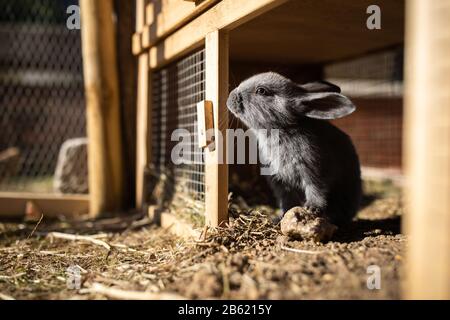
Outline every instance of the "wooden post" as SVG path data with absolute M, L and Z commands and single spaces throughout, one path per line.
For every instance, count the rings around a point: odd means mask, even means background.
M 404 230 L 409 236 L 406 271 L 407 279 L 403 297 L 415 299 L 450 299 L 450 117 L 450 19 L 450 2 L 446 0 L 412 0 L 406 2 L 407 7 L 406 64 L 405 127 L 405 161 L 407 177 L 406 214 L 404 221 Z
M 146 168 L 150 160 L 150 137 L 151 127 L 150 129 L 151 122 L 149 121 L 151 109 L 150 103 L 151 91 L 151 84 L 150 82 L 151 76 L 149 68 L 149 55 L 147 51 L 143 51 L 138 57 L 138 83 L 137 108 L 136 149 L 137 147 L 136 162 L 136 208 L 142 209 L 145 203 L 145 184 Z M 139 33 L 144 29 L 145 23 L 145 0 L 136 0 L 136 32 Z
M 103 212 L 112 211 L 120 209 L 122 204 L 123 191 L 122 180 L 122 151 L 119 100 L 116 48 L 112 0 L 80 0 L 82 26 L 81 30 L 82 38 L 83 63 L 87 110 L 87 130 L 89 141 L 88 150 L 90 206 L 90 215 L 96 216 Z
M 136 167 L 136 119 L 137 93 L 136 89 L 137 85 L 137 62 L 136 57 L 132 54 L 131 39 L 135 29 L 134 18 L 135 5 L 132 1 L 126 0 L 115 0 L 117 17 L 117 35 L 116 35 L 118 51 L 118 66 L 119 78 L 120 98 L 121 122 L 123 135 L 123 147 L 124 171 L 124 182 L 123 186 L 126 191 L 124 195 L 124 209 L 135 207 L 135 188 L 136 182 L 135 178 Z
M 216 226 L 228 220 L 228 167 L 226 163 L 226 130 L 228 126 L 228 114 L 226 105 L 226 101 L 228 94 L 228 32 L 216 30 L 206 35 L 205 43 L 205 52 L 206 56 L 205 65 L 206 71 L 205 82 L 206 88 L 205 99 L 211 101 L 213 105 L 214 126 L 215 150 L 205 148 L 205 205 L 206 223 L 211 226 Z M 223 138 L 219 146 L 218 139 L 220 133 Z

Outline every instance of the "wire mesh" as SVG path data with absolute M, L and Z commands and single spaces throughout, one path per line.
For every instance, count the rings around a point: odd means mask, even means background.
M 205 187 L 204 182 L 204 152 L 198 145 L 196 104 L 204 99 L 205 91 L 205 55 L 204 50 L 199 50 L 153 74 L 152 85 L 152 168 L 157 175 L 165 174 L 172 177 L 175 192 L 187 195 L 195 201 L 202 202 L 204 198 Z M 180 140 L 172 141 L 172 133 L 177 129 L 185 130 L 190 141 L 185 140 L 182 155 L 184 159 L 189 161 L 179 164 L 174 164 L 171 154 L 174 147 Z
M 0 1 L 0 169 L 0 191 L 54 192 L 54 176 L 61 145 L 70 138 L 86 136 L 85 121 L 85 106 L 83 84 L 80 30 L 69 30 L 66 26 L 67 15 L 66 10 L 69 5 L 77 4 L 77 1 L 43 0 Z M 87 154 L 81 153 L 81 159 L 73 160 L 86 162 Z M 69 188 L 67 192 L 75 192 Z
M 351 98 L 357 108 L 356 112 L 350 117 L 344 117 L 333 122 L 351 136 L 359 155 L 362 166 L 368 167 L 401 169 L 403 101 L 403 52 L 402 47 L 366 55 L 350 60 L 324 66 L 325 79 L 340 86 L 343 94 Z

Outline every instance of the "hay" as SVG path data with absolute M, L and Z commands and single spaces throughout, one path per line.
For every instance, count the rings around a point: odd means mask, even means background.
M 301 241 L 290 241 L 280 234 L 279 226 L 272 223 L 272 216 L 275 211 L 262 206 L 257 207 L 246 204 L 241 209 L 234 204 L 230 209 L 232 216 L 227 226 L 205 229 L 199 242 L 180 239 L 149 223 L 148 219 L 138 215 L 72 222 L 43 220 L 40 224 L 17 222 L 0 223 L 0 297 L 22 299 L 79 299 L 166 298 L 175 296 L 189 299 L 204 298 L 262 299 L 337 298 L 399 298 L 400 269 L 404 253 L 405 237 L 399 234 L 398 209 L 392 210 L 400 205 L 398 201 L 377 199 L 368 205 L 363 211 L 374 220 L 360 219 L 346 229 L 340 230 L 333 242 L 323 244 Z M 383 270 L 383 290 L 371 291 L 365 287 L 366 269 L 368 264 L 378 264 Z M 80 272 L 81 288 L 72 290 L 66 286 L 67 268 L 75 266 Z M 66 241 L 50 241 L 52 232 L 88 237 L 89 241 L 74 240 Z M 106 243 L 110 248 L 95 244 L 93 240 Z

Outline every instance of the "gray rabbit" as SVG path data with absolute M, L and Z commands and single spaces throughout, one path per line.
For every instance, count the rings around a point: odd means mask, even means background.
M 260 153 L 268 157 L 268 162 L 277 161 L 278 171 L 270 177 L 269 181 L 284 215 L 291 207 L 302 206 L 318 212 L 325 216 L 334 224 L 341 225 L 350 221 L 355 215 L 358 209 L 362 192 L 359 159 L 349 136 L 325 120 L 340 118 L 354 112 L 355 107 L 349 99 L 340 93 L 340 88 L 328 82 L 316 82 L 300 85 L 276 73 L 268 72 L 256 75 L 244 81 L 230 93 L 227 103 L 228 109 L 254 131 L 258 139 Z M 258 129 L 279 129 L 279 155 L 270 155 L 271 144 L 270 134 L 266 135 L 258 134 Z

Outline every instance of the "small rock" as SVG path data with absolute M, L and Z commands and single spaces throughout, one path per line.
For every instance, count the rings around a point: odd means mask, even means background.
M 312 240 L 318 242 L 324 242 L 330 239 L 336 230 L 338 228 L 327 220 L 328 219 L 315 212 L 312 212 L 302 207 L 295 207 L 286 212 L 286 213 L 281 221 L 281 232 L 285 235 L 292 239 L 299 240 Z
M 67 193 L 84 194 L 88 193 L 88 181 L 87 146 L 88 142 L 87 138 L 75 138 L 64 141 L 60 149 L 54 179 L 54 191 L 62 193 Z
M 16 174 L 19 168 L 20 160 L 20 151 L 17 147 L 12 147 L 5 150 L 0 150 L 0 180 L 4 178 L 12 176 Z

